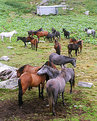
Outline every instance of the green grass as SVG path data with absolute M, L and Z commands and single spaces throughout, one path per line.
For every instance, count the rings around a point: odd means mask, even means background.
M 46 43 L 39 43 L 39 47 L 37 53 L 36 51 L 31 49 L 31 44 L 30 46 L 29 44 L 27 48 L 24 48 L 24 44 L 20 41 L 16 42 L 17 36 L 23 36 L 27 37 L 28 35 L 27 31 L 30 30 L 36 30 L 42 27 L 43 27 L 44 30 L 51 32 L 51 28 L 53 27 L 57 30 L 61 32 L 61 40 L 60 42 L 62 46 L 62 54 L 64 55 L 68 55 L 67 50 L 67 45 L 69 41 L 69 40 L 65 39 L 62 32 L 62 28 L 66 28 L 66 30 L 70 31 L 71 35 L 69 36 L 74 37 L 77 39 L 81 38 L 84 42 L 83 50 L 82 54 L 79 54 L 77 58 L 77 67 L 75 68 L 76 78 L 76 84 L 72 95 L 69 94 L 69 84 L 66 85 L 65 102 L 70 105 L 69 106 L 66 110 L 66 115 L 64 114 L 66 116 L 65 118 L 61 117 L 54 118 L 53 120 L 56 121 L 74 121 L 85 120 L 96 121 L 97 119 L 96 112 L 97 114 L 97 59 L 97 34 L 95 39 L 91 36 L 87 38 L 87 34 L 83 31 L 85 27 L 91 27 L 97 30 L 97 15 L 96 4 L 97 4 L 96 0 L 83 0 L 69 0 L 65 2 L 71 6 L 69 7 L 74 7 L 73 11 L 65 11 L 65 15 L 61 15 L 53 16 L 52 15 L 48 16 L 39 16 L 32 14 L 33 10 L 36 11 L 35 7 L 36 3 L 40 3 L 40 1 L 38 0 L 37 1 L 33 0 L 34 1 L 26 0 L 27 1 L 21 0 L 1 0 L 0 3 L 0 33 L 7 30 L 7 31 L 11 31 L 15 29 L 18 33 L 18 34 L 13 36 L 12 39 L 12 43 L 10 43 L 8 38 L 4 38 L 4 42 L 0 41 L 0 57 L 4 55 L 6 55 L 10 57 L 10 61 L 7 62 L 1 61 L 0 62 L 4 63 L 10 66 L 13 66 L 18 68 L 23 65 L 25 64 L 29 64 L 35 66 L 40 66 L 45 63 L 48 59 L 50 53 L 55 52 L 54 47 L 53 49 L 54 43 L 49 43 L 46 39 Z M 17 100 L 18 90 L 10 90 L 0 89 L 0 101 L 11 100 L 9 99 Z M 77 86 L 78 81 L 82 81 L 91 82 L 95 85 L 91 88 L 82 88 Z M 32 92 L 28 93 L 28 91 L 24 96 L 24 100 L 33 100 Z M 90 16 L 86 16 L 83 12 L 88 9 L 90 12 Z M 52 0 L 54 1 L 50 1 L 49 5 L 51 4 L 60 3 L 60 1 Z M 7 49 L 8 46 L 12 46 L 15 48 L 11 49 Z M 18 117 L 15 117 L 14 120 L 22 120 Z M 35 89 L 35 93 L 37 98 L 38 94 L 36 90 Z M 61 102 L 61 99 L 59 99 L 58 102 Z M 68 65 L 68 67 L 73 67 L 70 65 Z M 73 55 L 75 57 L 74 52 Z M 81 112 L 79 111 L 83 111 L 83 113 Z M 36 116 L 35 119 L 37 118 Z

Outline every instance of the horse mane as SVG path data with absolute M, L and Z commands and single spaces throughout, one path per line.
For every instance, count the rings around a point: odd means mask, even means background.
M 28 64 L 24 65 L 17 70 L 22 73 L 24 69 L 27 65 Z

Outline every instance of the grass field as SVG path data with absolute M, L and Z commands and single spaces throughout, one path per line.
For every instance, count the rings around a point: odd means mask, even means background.
M 45 106 L 47 103 L 47 97 L 45 92 L 45 101 L 38 99 L 38 93 L 36 88 L 29 92 L 27 91 L 23 97 L 24 102 L 23 109 L 19 110 L 17 101 L 18 99 L 18 89 L 14 90 L 10 90 L 0 89 L 0 119 L 7 121 L 15 120 L 16 121 L 22 120 L 29 121 L 33 120 L 34 121 L 40 120 L 40 121 L 44 120 L 63 121 L 97 121 L 97 34 L 95 38 L 91 37 L 93 36 L 88 37 L 84 31 L 85 27 L 89 27 L 93 28 L 97 31 L 97 12 L 96 7 L 97 3 L 96 0 L 89 0 L 77 0 L 79 1 L 73 0 L 68 0 L 67 2 L 71 7 L 75 7 L 73 11 L 65 11 L 65 15 L 49 16 L 38 16 L 31 13 L 35 12 L 35 4 L 40 3 L 40 0 L 35 1 L 27 0 L 26 1 L 22 0 L 0 0 L 0 33 L 4 31 L 11 31 L 15 30 L 19 33 L 12 37 L 12 42 L 10 43 L 8 38 L 4 38 L 4 42 L 0 41 L 0 57 L 4 55 L 11 57 L 9 62 L 0 61 L 2 63 L 19 68 L 21 66 L 25 64 L 29 64 L 35 66 L 40 66 L 44 64 L 48 59 L 49 55 L 53 52 L 55 52 L 54 47 L 54 43 L 49 43 L 46 39 L 44 43 L 39 43 L 38 51 L 32 50 L 30 44 L 27 45 L 27 48 L 24 48 L 24 44 L 20 41 L 16 42 L 17 36 L 23 36 L 27 37 L 28 34 L 27 31 L 32 30 L 36 30 L 42 27 L 45 30 L 51 32 L 51 28 L 53 27 L 57 30 L 61 32 L 61 38 L 60 42 L 62 47 L 61 55 L 68 55 L 67 50 L 67 45 L 70 39 L 65 39 L 62 32 L 62 28 L 66 28 L 71 33 L 70 37 L 74 37 L 77 39 L 81 38 L 84 42 L 83 49 L 82 53 L 76 57 L 73 51 L 73 55 L 77 60 L 77 65 L 75 69 L 76 77 L 76 82 L 75 87 L 71 96 L 69 93 L 69 84 L 66 85 L 65 94 L 64 93 L 66 105 L 64 108 L 61 103 L 61 99 L 58 99 L 58 104 L 56 107 L 57 112 L 57 116 L 53 117 L 49 112 L 49 108 Z M 93 83 L 93 88 L 86 88 L 78 87 L 77 85 L 79 81 L 89 82 Z M 86 10 L 90 10 L 90 16 L 87 16 L 82 13 Z M 13 49 L 7 49 L 8 45 L 14 47 Z M 56 0 L 53 0 L 52 4 L 56 3 Z M 72 67 L 72 65 L 68 64 L 67 67 Z M 39 106 L 35 108 L 34 104 Z M 91 10 L 90 4 L 93 8 Z M 59 4 L 61 2 L 58 0 Z M 43 40 L 43 38 L 40 39 Z

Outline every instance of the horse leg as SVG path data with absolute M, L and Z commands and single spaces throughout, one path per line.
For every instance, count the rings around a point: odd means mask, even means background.
M 75 54 L 77 57 L 77 53 L 78 49 L 75 50 Z
M 1 37 L 3 42 L 4 42 L 3 37 L 4 36 Z
M 41 97 L 40 92 L 40 83 L 38 87 L 39 93 L 39 99 Z
M 24 41 L 25 47 L 27 47 L 26 41 L 25 43 Z
M 42 83 L 42 87 L 41 96 L 43 100 L 44 98 L 43 94 L 44 88 L 44 83 Z
M 62 93 L 62 97 L 63 107 L 64 105 L 64 90 Z
M 53 99 L 52 110 L 52 114 L 55 116 L 56 115 L 55 110 L 55 101 Z
M 10 43 L 11 41 L 11 36 L 10 38 Z
M 23 104 L 22 97 L 23 93 L 22 90 L 21 80 L 19 78 L 18 82 L 19 90 L 18 99 L 19 107 Z
M 68 81 L 70 82 L 70 94 L 72 94 L 72 80 Z

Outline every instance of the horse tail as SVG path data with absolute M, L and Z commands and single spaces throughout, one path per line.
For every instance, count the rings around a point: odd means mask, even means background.
M 52 111 L 53 101 L 53 90 L 51 86 L 53 85 L 50 84 L 47 89 L 48 99 L 49 103 L 49 107 L 50 111 Z
M 73 68 L 74 75 L 73 78 L 73 84 L 72 82 L 74 88 L 75 84 L 75 72 Z
M 19 89 L 18 100 L 19 106 L 21 106 L 23 104 L 22 99 L 23 92 L 22 91 L 21 79 L 19 79 L 18 82 Z

